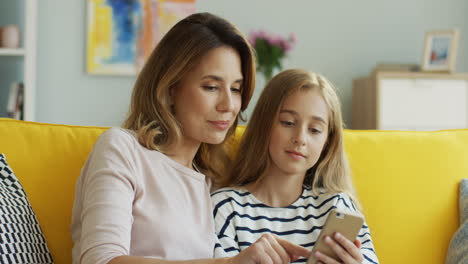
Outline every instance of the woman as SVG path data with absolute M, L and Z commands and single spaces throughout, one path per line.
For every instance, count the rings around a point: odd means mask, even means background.
M 225 19 L 206 13 L 192 15 L 180 21 L 168 32 L 155 49 L 142 70 L 135 84 L 129 115 L 122 128 L 113 128 L 100 135 L 87 161 L 77 182 L 72 221 L 73 263 L 284 263 L 301 255 L 306 255 L 310 251 L 272 236 L 266 236 L 253 245 L 250 250 L 231 258 L 211 260 L 216 241 L 209 190 L 211 185 L 224 173 L 223 166 L 228 160 L 223 143 L 236 129 L 239 111 L 246 108 L 254 88 L 255 65 L 252 49 L 239 31 Z

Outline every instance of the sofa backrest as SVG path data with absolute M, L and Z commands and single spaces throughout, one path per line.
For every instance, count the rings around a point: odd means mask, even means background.
M 346 130 L 345 135 L 345 146 L 352 168 L 355 185 L 372 233 L 378 257 L 381 263 L 443 263 L 450 239 L 458 226 L 458 184 L 463 177 L 468 178 L 468 130 L 457 130 L 430 132 L 360 131 Z M 71 212 L 74 197 L 75 183 L 82 167 L 96 139 L 106 128 L 57 125 L 17 121 L 9 119 L 0 119 L 0 153 L 6 154 L 7 159 L 25 189 L 35 211 L 46 238 L 49 247 L 56 263 L 71 263 L 71 253 L 72 243 L 70 234 Z M 239 139 L 244 129 L 239 127 L 233 144 Z
M 378 256 L 381 263 L 445 263 L 445 257 L 450 240 L 459 225 L 458 198 L 458 187 L 461 179 L 468 177 L 468 130 L 449 130 L 445 131 L 422 132 L 394 131 L 347 131 L 345 135 L 345 145 L 354 176 L 354 181 L 370 227 Z
M 54 260 L 56 264 L 72 263 L 71 258 L 72 243 L 70 229 L 71 217 L 75 188 L 75 183 L 80 173 L 82 167 L 96 139 L 107 128 L 85 127 L 45 124 L 19 121 L 8 119 L 0 119 L 0 152 L 5 154 L 8 162 L 23 186 L 35 212 Z

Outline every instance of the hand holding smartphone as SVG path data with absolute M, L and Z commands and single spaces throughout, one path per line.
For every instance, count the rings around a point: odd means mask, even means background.
M 330 212 L 318 238 L 310 256 L 308 259 L 307 264 L 316 264 L 317 260 L 314 254 L 315 251 L 319 251 L 324 254 L 337 260 L 337 261 L 341 261 L 340 260 L 336 253 L 325 243 L 324 238 L 326 236 L 333 237 L 334 232 L 338 232 L 349 240 L 353 242 L 356 238 L 365 220 L 360 216 L 341 212 L 335 209 Z

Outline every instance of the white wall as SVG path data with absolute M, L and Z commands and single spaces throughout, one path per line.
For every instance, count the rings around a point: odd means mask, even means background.
M 268 0 L 198 0 L 197 5 L 198 11 L 212 12 L 228 19 L 238 26 L 246 35 L 250 30 L 262 29 L 283 34 L 295 32 L 299 42 L 285 62 L 285 68 L 296 67 L 305 68 L 319 72 L 328 77 L 339 89 L 339 94 L 342 101 L 345 121 L 351 121 L 351 97 L 352 79 L 368 74 L 377 62 L 420 63 L 422 54 L 424 32 L 432 29 L 459 28 L 461 32 L 457 71 L 468 72 L 468 0 L 402 0 L 386 1 L 364 0 L 347 1 L 327 0 L 300 0 L 290 1 Z M 107 126 L 119 125 L 124 119 L 129 103 L 134 77 L 93 76 L 85 74 L 85 1 L 41 0 L 39 5 L 38 38 L 38 67 L 37 120 L 41 122 Z M 263 87 L 256 87 L 258 93 Z M 263 82 L 259 79 L 258 84 L 262 86 Z
M 129 104 L 131 91 L 135 78 L 122 77 L 96 76 L 85 74 L 85 47 L 86 1 L 82 0 L 41 0 L 38 6 L 39 10 L 38 33 L 38 64 L 37 79 L 38 83 L 36 107 L 37 111 L 36 120 L 42 122 L 87 125 L 112 126 L 120 124 L 123 120 Z

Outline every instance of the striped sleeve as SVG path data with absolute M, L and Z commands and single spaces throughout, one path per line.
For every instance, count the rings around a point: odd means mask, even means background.
M 213 206 L 214 210 L 213 212 L 215 225 L 215 230 L 218 240 L 215 247 L 214 254 L 215 258 L 225 257 L 229 257 L 237 255 L 240 251 L 234 223 L 233 224 L 232 216 L 234 216 L 234 212 L 233 207 L 229 200 L 233 199 L 227 195 L 223 192 L 217 192 L 212 195 Z
M 379 264 L 378 259 L 374 247 L 371 237 L 371 233 L 369 227 L 365 221 L 359 233 L 357 238 L 361 244 L 361 252 L 364 259 L 363 264 Z M 353 201 L 349 197 L 349 196 L 344 194 L 340 194 L 341 197 L 339 199 L 336 206 L 339 210 L 356 214 L 363 215 L 357 208 Z

